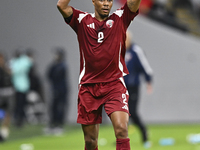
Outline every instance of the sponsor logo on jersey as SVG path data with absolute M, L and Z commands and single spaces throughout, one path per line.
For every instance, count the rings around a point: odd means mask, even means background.
M 90 24 L 86 26 L 93 29 L 95 29 L 95 24 L 93 23 Z
M 113 24 L 114 24 L 114 21 L 112 20 L 107 20 L 106 25 L 108 28 L 112 28 Z

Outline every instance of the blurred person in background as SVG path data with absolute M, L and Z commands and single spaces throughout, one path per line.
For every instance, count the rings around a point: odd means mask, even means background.
M 2 113 L 4 113 L 2 117 L 3 118 L 2 123 L 0 127 L 0 142 L 1 142 L 7 139 L 9 135 L 9 131 L 11 120 L 12 115 L 13 115 L 14 97 L 14 90 L 12 84 L 11 77 L 11 73 L 9 68 L 5 60 L 4 54 L 0 53 L 0 108 L 2 111 Z
M 10 60 L 10 65 L 12 76 L 12 80 L 14 87 L 15 91 L 16 91 L 15 95 L 16 99 L 15 103 L 14 116 L 15 125 L 18 127 L 19 127 L 23 126 L 25 119 L 25 108 L 27 101 L 27 94 L 30 88 L 30 83 L 28 75 L 31 67 L 32 65 L 32 61 L 29 57 L 24 54 L 23 54 L 21 50 L 17 49 L 15 52 L 14 56 L 15 57 Z
M 56 134 L 58 135 L 63 133 L 63 128 L 65 121 L 65 115 L 67 107 L 68 87 L 68 70 L 67 65 L 65 61 L 65 52 L 64 48 L 60 47 L 56 47 L 54 51 L 54 59 L 47 71 L 47 76 L 51 85 L 52 95 L 51 105 L 50 110 L 50 123 L 49 127 L 45 129 L 45 132 L 48 134 Z
M 26 55 L 30 58 L 32 62 L 32 66 L 30 68 L 28 75 L 30 83 L 30 87 L 28 92 L 27 95 L 27 104 L 26 113 L 28 122 L 33 124 L 44 123 L 46 122 L 46 116 L 45 118 L 46 110 L 45 101 L 44 97 L 43 88 L 43 83 L 41 79 L 37 69 L 37 65 L 35 59 L 35 53 L 34 49 L 30 48 L 26 49 Z
M 35 94 L 39 95 L 35 97 L 41 97 L 39 98 L 43 101 L 45 100 L 44 98 L 43 89 L 42 82 L 39 75 L 37 71 L 37 67 L 35 61 L 34 54 L 34 50 L 30 48 L 29 47 L 26 51 L 26 55 L 29 57 L 32 62 L 32 65 L 31 66 L 28 74 L 30 82 L 30 92 L 35 92 Z
M 147 148 L 151 147 L 151 143 L 149 141 L 148 132 L 147 134 L 147 129 L 141 119 L 141 118 L 138 113 L 138 108 L 139 98 L 140 94 L 141 76 L 144 76 L 147 87 L 147 92 L 148 94 L 152 93 L 152 79 L 153 71 L 149 64 L 147 59 L 143 51 L 137 44 L 133 43 L 132 39 L 132 35 L 130 31 L 127 31 L 126 46 L 126 51 L 125 60 L 129 73 L 128 75 L 124 77 L 125 81 L 129 94 L 129 110 L 131 115 L 130 117 L 133 122 L 139 129 L 142 137 L 142 141 L 145 148 Z

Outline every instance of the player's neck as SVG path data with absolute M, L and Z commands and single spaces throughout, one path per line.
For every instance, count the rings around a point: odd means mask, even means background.
M 100 20 L 100 22 L 105 20 L 109 17 L 107 16 L 102 16 L 97 13 L 95 13 L 95 17 L 99 22 Z

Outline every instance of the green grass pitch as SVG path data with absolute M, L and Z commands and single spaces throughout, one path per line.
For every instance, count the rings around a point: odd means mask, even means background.
M 12 127 L 10 136 L 9 140 L 0 144 L 0 150 L 21 150 L 21 146 L 24 144 L 28 144 L 32 146 L 32 150 L 84 150 L 84 144 L 82 131 L 80 125 L 67 125 L 65 128 L 65 133 L 61 136 L 55 136 L 51 135 L 51 136 L 42 135 L 42 126 L 35 126 L 25 126 L 23 129 L 19 129 Z M 148 127 L 149 131 L 150 139 L 152 146 L 149 150 L 200 150 L 200 143 L 192 144 L 187 141 L 187 136 L 192 133 L 195 134 L 200 133 L 200 125 L 149 125 Z M 99 142 L 99 150 L 115 150 L 115 139 L 113 129 L 111 125 L 100 125 Z M 136 127 L 132 126 L 129 126 L 129 133 L 131 148 L 131 150 L 145 150 L 141 142 L 140 134 Z M 161 138 L 169 138 L 169 137 L 174 139 L 174 145 L 163 146 L 158 143 Z M 25 150 L 31 150 L 29 147 Z

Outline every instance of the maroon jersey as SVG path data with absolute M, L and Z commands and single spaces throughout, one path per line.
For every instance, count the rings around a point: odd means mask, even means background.
M 125 48 L 126 31 L 130 23 L 138 13 L 132 13 L 129 9 L 126 3 L 122 8 L 118 9 L 105 20 L 103 21 L 99 21 L 95 18 L 95 14 L 91 14 L 86 12 L 83 12 L 72 7 L 73 11 L 73 16 L 69 24 L 76 33 L 78 38 L 80 53 L 80 72 L 79 83 L 81 84 L 90 83 L 94 83 L 109 82 L 117 79 L 129 73 L 124 62 Z

